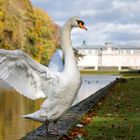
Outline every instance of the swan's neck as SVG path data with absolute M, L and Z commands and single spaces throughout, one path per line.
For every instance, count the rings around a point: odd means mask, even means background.
M 64 55 L 64 59 L 65 63 L 64 68 L 64 72 L 73 73 L 73 72 L 77 72 L 78 70 L 78 68 L 75 56 L 74 55 L 72 47 L 71 39 L 70 35 L 71 37 L 71 30 L 72 28 L 69 22 L 66 22 L 62 29 L 61 40 L 61 45 L 62 45 L 61 47 L 63 51 Z

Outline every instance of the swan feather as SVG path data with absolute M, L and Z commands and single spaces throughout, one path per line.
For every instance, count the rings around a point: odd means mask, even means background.
M 51 90 L 55 86 L 56 80 L 58 76 L 58 73 L 53 73 L 46 67 L 37 62 L 29 56 L 22 51 L 20 50 L 7 50 L 1 49 L 0 52 L 0 78 L 5 81 L 12 87 L 16 89 L 19 93 L 29 98 L 34 100 L 40 98 L 44 98 L 48 96 L 51 92 L 50 88 Z

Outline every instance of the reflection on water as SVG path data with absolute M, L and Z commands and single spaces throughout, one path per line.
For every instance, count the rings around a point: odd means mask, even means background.
M 22 115 L 31 113 L 35 111 L 40 108 L 40 104 L 41 105 L 43 101 L 39 100 L 35 101 L 33 101 L 21 95 L 14 90 L 8 87 L 7 86 L 7 85 L 0 81 L 0 87 L 2 87 L 5 89 L 0 89 L 0 140 L 15 140 L 20 138 L 26 134 L 40 125 L 42 125 L 40 123 L 29 120 L 24 119 L 19 117 L 22 116 Z M 74 103 L 75 104 L 86 98 L 101 88 L 105 86 L 111 82 L 117 77 L 113 76 L 100 76 L 84 75 L 82 78 L 83 83 L 79 93 L 78 94 Z
M 23 114 L 27 114 L 32 112 L 38 109 L 41 103 L 41 101 L 32 101 L 24 97 L 13 90 L 6 90 L 2 89 L 4 90 L 0 90 L 0 140 L 16 140 L 20 138 L 32 130 L 40 125 L 40 123 L 29 120 L 24 119 L 19 116 L 22 116 Z
M 98 76 L 100 75 L 83 75 L 82 78 L 82 85 L 75 100 L 73 104 L 74 105 L 85 99 L 91 95 L 93 94 L 100 89 L 104 87 L 113 81 L 118 77 L 120 76 L 114 76 L 104 75 Z

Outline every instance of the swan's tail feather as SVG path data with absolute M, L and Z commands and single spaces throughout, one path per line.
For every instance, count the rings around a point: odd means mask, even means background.
M 40 111 L 40 110 L 33 113 L 21 116 L 22 118 L 29 119 L 40 122 L 45 122 L 46 118 L 41 116 L 40 115 Z

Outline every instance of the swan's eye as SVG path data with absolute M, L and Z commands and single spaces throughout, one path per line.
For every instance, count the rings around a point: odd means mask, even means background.
M 78 26 L 83 29 L 86 30 L 88 29 L 84 26 L 84 22 L 80 20 L 77 20 Z
M 84 23 L 84 22 L 80 20 L 77 20 L 78 25 L 82 25 L 83 27 Z

